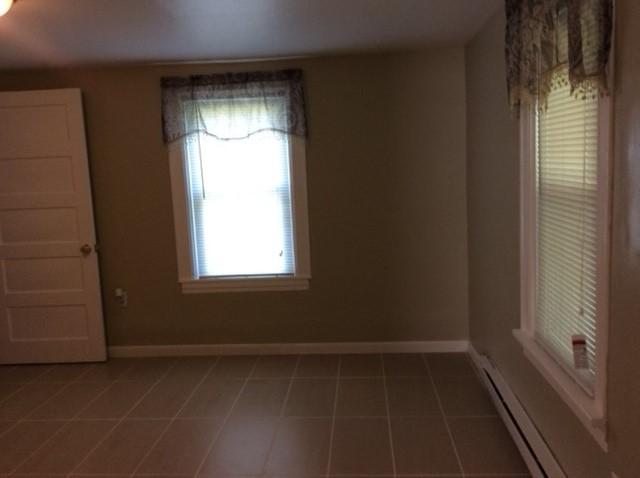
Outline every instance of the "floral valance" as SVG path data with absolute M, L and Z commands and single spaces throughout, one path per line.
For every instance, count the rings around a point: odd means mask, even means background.
M 163 135 L 165 143 L 170 143 L 193 134 L 201 133 L 223 140 L 242 139 L 263 131 L 271 131 L 305 137 L 307 133 L 302 78 L 302 70 L 287 70 L 201 75 L 186 77 L 165 77 L 161 79 Z
M 612 0 L 506 0 L 506 56 L 507 82 L 510 106 L 517 115 L 522 104 L 544 104 L 548 94 L 556 86 L 567 81 L 567 71 L 572 93 L 582 97 L 607 93 L 607 69 L 611 44 L 613 9 Z

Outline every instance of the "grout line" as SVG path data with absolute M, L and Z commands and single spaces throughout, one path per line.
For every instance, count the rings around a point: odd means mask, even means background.
M 101 476 L 107 476 L 112 477 L 125 478 L 129 476 L 125 474 L 103 474 L 93 473 L 71 474 L 62 474 L 48 473 L 46 477 L 60 477 Z M 432 478 L 462 478 L 462 474 L 434 474 L 430 473 L 424 474 L 408 473 L 410 474 L 402 474 L 401 477 Z M 490 475 L 492 477 L 498 478 L 502 477 L 507 478 L 530 478 L 532 475 L 519 473 L 496 473 Z M 152 476 L 157 477 L 159 476 L 166 477 L 164 476 L 185 478 L 188 475 L 172 473 L 163 473 L 162 475 L 141 473 L 136 476 Z M 327 477 L 334 478 L 346 477 L 358 478 L 362 478 L 364 475 L 352 474 L 332 474 Z M 318 478 L 325 475 L 309 474 L 297 474 L 296 476 L 311 478 Z M 466 474 L 466 478 L 485 477 L 489 475 L 479 473 Z M 238 476 L 249 478 L 259 478 L 264 475 L 240 475 Z M 378 476 L 381 478 L 387 478 L 391 475 L 379 474 L 365 475 L 368 476 Z M 14 476 L 27 476 L 31 477 L 34 475 L 19 473 Z
M 89 408 L 106 394 L 116 384 L 122 382 L 114 381 L 109 381 L 105 389 L 92 399 L 71 418 L 70 421 L 89 420 L 94 420 L 91 418 L 81 418 L 82 413 Z M 137 406 L 139 402 L 147 396 L 163 378 L 167 375 L 174 364 L 172 364 L 161 376 L 154 381 L 144 380 L 136 380 L 132 383 L 151 383 L 148 389 L 133 406 Z M 96 418 L 95 420 L 115 420 L 113 419 L 105 418 L 107 419 Z M 125 416 L 133 410 L 132 408 L 126 411 Z M 118 421 L 118 418 L 114 419 Z
M 142 464 L 164 436 L 171 424 L 175 422 L 186 405 L 211 375 L 213 370 L 220 359 L 218 355 L 203 376 L 175 414 L 165 418 L 127 417 L 176 367 L 181 359 L 175 359 L 161 375 L 154 381 L 143 379 L 122 380 L 122 375 L 106 381 L 96 379 L 95 383 L 106 383 L 106 387 L 92 399 L 70 419 L 31 419 L 27 418 L 73 384 L 95 382 L 82 382 L 81 378 L 90 372 L 95 366 L 90 367 L 77 378 L 67 382 L 46 382 L 37 380 L 57 366 L 49 366 L 26 382 L 13 382 L 19 384 L 19 388 L 0 401 L 1 404 L 28 385 L 43 383 L 63 383 L 61 389 L 33 408 L 0 435 L 0 437 L 16 427 L 17 423 L 30 422 L 64 422 L 43 444 L 31 451 L 28 457 L 15 467 L 6 476 L 24 477 L 30 473 L 17 473 L 18 469 L 57 436 L 69 423 L 87 421 L 105 421 L 114 423 L 104 436 L 69 473 L 48 475 L 61 478 L 73 475 L 78 478 L 82 475 L 95 476 L 109 476 L 117 478 L 130 478 L 135 475 L 152 477 L 158 473 L 137 473 Z M 78 469 L 87 459 L 115 431 L 113 430 L 125 420 L 169 421 L 131 473 L 117 474 L 93 473 L 77 473 Z M 398 476 L 392 432 L 389 397 L 387 381 L 393 378 L 428 378 L 410 375 L 399 377 L 387 375 L 383 354 L 378 357 L 382 366 L 382 375 L 370 376 L 342 376 L 342 357 L 337 353 L 338 366 L 332 416 L 294 416 L 290 418 L 332 418 L 326 473 L 314 475 L 314 478 L 325 477 L 336 477 L 355 478 L 356 474 L 331 474 L 331 466 L 340 383 L 342 379 L 382 379 L 384 388 L 386 416 L 350 416 L 345 418 L 363 419 L 378 418 L 387 419 L 394 478 Z M 146 382 L 151 384 L 148 389 L 121 418 L 79 418 L 80 415 L 117 383 L 122 382 Z M 477 473 L 465 473 L 448 420 L 452 418 L 495 418 L 497 415 L 464 415 L 446 416 L 438 388 L 426 356 L 422 355 L 422 359 L 428 371 L 429 377 L 435 393 L 440 415 L 419 415 L 423 416 L 442 416 L 460 468 L 460 474 L 442 474 L 408 473 L 401 476 L 414 477 L 451 477 L 468 478 L 485 476 Z M 235 380 L 243 382 L 230 408 L 212 439 L 194 475 L 188 475 L 195 478 L 201 473 L 206 461 L 235 410 L 250 380 L 258 377 L 253 377 L 258 365 L 258 355 L 247 377 L 220 377 L 224 380 Z M 261 476 L 265 476 L 271 453 L 288 404 L 295 379 L 333 379 L 326 376 L 296 376 L 302 357 L 298 354 L 294 369 L 290 377 L 265 377 L 260 380 L 281 380 L 289 378 L 289 383 L 279 415 L 272 415 L 277 421 L 277 426 L 273 435 L 265 461 Z M 514 477 L 531 478 L 527 473 L 508 473 L 494 475 L 498 477 Z M 169 477 L 185 477 L 184 473 L 164 473 Z M 184 420 L 201 420 L 203 417 L 185 417 Z M 132 363 L 123 373 L 133 368 L 136 363 Z M 402 416 L 409 418 L 416 418 L 416 416 Z
M 44 365 L 42 370 L 41 370 L 39 374 L 34 375 L 34 376 L 31 381 L 27 382 L 28 383 L 34 383 L 38 380 L 37 379 L 41 377 L 56 367 L 56 365 L 54 364 L 46 364 L 48 365 Z M 22 367 L 19 364 L 14 367 L 18 368 Z M 25 365 L 28 366 L 30 365 Z
M 465 471 L 451 430 L 448 422 L 437 386 L 433 377 L 429 363 L 425 355 L 423 353 L 422 358 L 423 362 L 426 367 L 428 371 L 432 386 L 434 390 L 435 395 L 441 414 L 443 420 L 452 445 L 455 455 L 459 465 L 463 478 L 467 478 L 466 477 Z
M 24 420 L 24 422 L 71 422 L 69 421 L 78 422 L 88 421 L 97 422 L 104 421 L 109 422 L 120 420 L 118 418 L 80 418 L 66 419 L 62 418 L 58 419 L 46 418 L 48 419 L 32 419 Z M 162 417 L 125 417 L 126 420 L 131 422 L 140 421 L 164 421 L 173 419 L 175 416 L 166 416 Z M 208 417 L 175 417 L 184 420 L 203 420 L 208 419 Z
M 299 376 L 294 376 L 293 378 L 297 380 L 335 380 L 337 376 L 324 375 L 312 376 L 303 375 Z M 249 377 L 253 380 L 286 380 L 292 377 L 287 376 L 282 376 L 280 377 Z M 383 377 L 370 377 L 365 376 L 361 377 L 341 377 L 344 379 L 355 379 L 376 378 L 380 379 Z
M 116 378 L 107 380 L 86 380 L 74 381 L 73 384 L 84 383 L 107 383 L 111 384 L 115 382 L 119 383 L 138 382 L 144 382 L 149 380 L 139 379 L 131 379 Z M 341 375 L 342 380 L 384 379 L 384 375 Z M 288 375 L 280 376 L 252 376 L 248 379 L 255 380 L 286 380 L 292 378 Z M 335 379 L 335 376 L 325 375 L 300 375 L 293 378 L 298 379 L 312 379 L 317 380 L 324 379 L 328 380 Z M 427 379 L 427 374 L 420 375 L 390 375 L 389 378 L 398 379 Z M 245 377 L 221 376 L 217 380 L 235 380 L 242 381 Z M 55 381 L 55 382 L 38 381 L 33 383 L 58 383 L 69 384 L 70 382 Z M 182 358 L 196 358 L 205 356 L 186 356 Z M 459 378 L 472 378 L 476 375 L 468 375 L 467 377 L 461 376 Z M 11 382 L 23 385 L 30 384 L 31 382 L 27 383 Z M 222 358 L 232 356 L 219 356 Z
M 47 366 L 43 367 L 39 374 L 35 375 L 29 380 L 25 382 L 13 382 L 9 380 L 2 383 L 14 383 L 17 385 L 19 385 L 17 389 L 12 392 L 1 400 L 0 401 L 0 406 L 25 387 L 30 384 L 35 383 L 37 378 L 40 377 L 53 368 L 52 364 Z M 2 365 L 2 367 L 7 367 L 11 370 L 16 370 L 20 367 L 17 365 Z
M 334 434 L 335 427 L 337 406 L 339 395 L 341 378 L 342 360 L 342 356 L 338 354 L 338 368 L 336 380 L 336 388 L 334 397 L 334 401 L 332 417 L 332 421 L 330 433 L 328 456 L 325 476 L 328 477 L 330 474 L 332 457 Z
M 71 418 L 71 420 L 79 420 L 82 413 L 86 410 L 94 403 L 102 397 L 110 389 L 115 385 L 113 384 L 119 383 L 116 379 L 111 381 L 104 381 L 108 385 L 92 399 Z M 122 373 L 124 374 L 133 367 L 133 363 Z M 87 383 L 103 383 L 101 382 L 84 382 Z M 155 384 L 150 387 L 151 390 Z
M 408 477 L 423 478 L 469 478 L 480 477 L 485 478 L 489 475 L 478 473 L 468 474 L 464 476 L 459 473 L 408 473 L 399 475 L 402 478 Z M 309 473 L 310 474 L 285 474 L 286 477 L 319 478 L 326 476 L 328 478 L 355 478 L 372 477 L 389 478 L 390 474 L 371 474 L 363 475 L 355 473 L 353 474 L 337 474 L 321 475 Z M 531 478 L 531 475 L 519 473 L 500 473 L 496 474 L 494 473 L 490 475 L 492 478 Z M 169 473 L 163 473 L 162 475 L 145 473 L 140 473 L 135 476 L 146 476 L 153 477 L 164 476 L 185 478 L 187 475 L 183 474 Z M 128 475 L 104 474 L 90 473 L 84 474 L 78 475 L 67 475 L 76 477 L 83 476 L 109 476 L 125 478 Z M 261 474 L 257 475 L 229 475 L 235 477 L 252 478 L 269 477 L 270 475 Z M 54 474 L 49 474 L 46 476 L 57 476 Z M 66 475 L 57 475 L 60 476 L 68 476 Z
M 66 389 L 74 382 L 73 380 L 66 382 L 62 381 L 52 382 L 48 382 L 45 380 L 37 380 L 35 379 L 41 377 L 56 368 L 54 367 L 49 367 L 49 369 L 44 371 L 39 375 L 36 376 L 28 385 L 42 384 L 61 383 L 62 387 L 56 392 L 39 405 L 32 409 L 23 417 L 18 421 L 21 421 L 34 413 L 38 409 L 43 407 L 52 400 L 62 393 Z
M 30 419 L 20 420 L 23 422 L 67 422 L 72 421 L 76 422 L 89 421 L 97 422 L 102 421 L 112 422 L 120 419 L 117 418 L 76 418 L 72 419 L 60 418 L 45 418 L 41 419 Z M 417 418 L 432 418 L 442 416 L 438 413 L 426 413 L 410 415 L 392 415 L 392 418 L 406 419 Z M 446 417 L 450 419 L 479 419 L 498 418 L 500 415 L 455 415 Z M 171 420 L 174 416 L 166 416 L 162 417 L 126 417 L 126 421 L 160 421 Z M 388 415 L 384 415 L 342 415 L 336 418 L 361 419 L 385 419 Z M 333 418 L 331 413 L 326 415 L 288 415 L 284 418 L 301 419 L 320 419 Z M 186 416 L 182 417 L 174 417 L 182 420 L 204 420 L 217 417 L 197 416 Z M 260 417 L 271 418 L 279 418 L 280 415 L 261 414 Z M 330 382 L 333 379 L 325 379 Z
M 85 370 L 78 375 L 71 379 L 66 381 L 62 380 L 41 380 L 41 382 L 60 382 L 77 383 L 81 383 L 81 378 L 85 375 L 96 366 L 96 363 L 81 363 L 77 364 L 71 363 L 65 364 L 59 364 L 47 373 L 52 372 L 55 368 L 59 368 L 63 366 L 75 366 L 85 366 Z
M 89 374 L 89 372 L 95 368 L 96 368 L 97 363 L 93 363 L 88 365 L 90 366 L 83 372 L 71 381 L 74 383 L 84 383 L 81 378 Z
M 14 467 L 12 471 L 9 475 L 12 476 L 16 475 L 16 471 L 40 450 L 44 448 L 50 442 L 63 430 L 70 424 L 74 422 L 76 417 L 82 413 L 86 409 L 109 389 L 113 386 L 112 382 L 105 390 L 92 400 L 71 419 L 66 421 L 66 424 L 61 426 L 61 427 L 39 446 L 34 449 L 24 460 Z M 160 379 L 164 377 L 172 367 L 172 365 L 147 391 L 133 406 L 129 411 L 130 411 L 153 389 Z M 113 430 L 122 420 L 122 417 L 120 420 L 116 419 L 110 420 L 115 422 L 112 428 L 106 432 L 105 437 L 97 443 L 100 444 L 106 437 L 110 435 Z M 98 445 L 96 447 L 92 448 L 79 464 L 70 471 L 69 474 L 73 472 L 95 449 Z
M 137 380 L 121 380 L 121 377 L 125 376 L 134 366 L 137 363 L 131 359 L 123 359 L 125 360 L 129 360 L 129 362 L 125 367 L 119 374 L 112 378 L 105 378 L 101 380 L 97 379 L 91 380 L 83 380 L 84 376 L 89 374 L 89 371 L 94 369 L 101 365 L 105 365 L 109 363 L 109 361 L 114 359 L 108 359 L 107 362 L 96 363 L 91 369 L 84 374 L 82 374 L 78 381 L 80 383 L 101 383 L 105 382 L 111 384 L 117 382 L 124 381 L 129 382 Z
M 531 475 L 528 473 L 492 473 L 490 476 L 498 478 L 500 477 L 511 478 L 521 477 L 526 478 L 531 478 Z M 478 477 L 486 477 L 486 474 L 478 473 L 468 473 L 464 476 L 467 478 Z
M 56 397 L 60 395 L 73 385 L 75 382 L 71 382 L 67 382 L 56 392 L 48 398 L 42 403 L 34 408 L 21 419 L 20 418 L 20 422 L 29 421 L 33 421 L 32 415 L 49 403 L 55 399 Z M 61 383 L 59 382 L 37 382 L 40 383 Z M 41 419 L 36 421 L 42 421 Z
M 96 368 L 97 368 L 98 363 L 93 363 L 73 381 L 76 381 L 74 382 L 85 383 L 80 379 L 86 375 L 92 370 Z
M 64 474 L 48 473 L 46 477 L 60 477 L 101 476 L 107 476 L 116 478 L 125 478 L 130 475 L 124 474 L 85 473 L 79 474 Z M 430 473 L 424 474 L 409 473 L 400 475 L 403 477 L 430 478 L 461 478 L 462 474 L 434 474 Z M 494 473 L 489 476 L 499 478 L 501 477 L 508 478 L 531 478 L 531 474 L 515 473 Z M 188 475 L 173 473 L 163 473 L 162 475 L 141 473 L 136 476 L 164 476 L 185 478 Z M 330 474 L 329 477 L 341 478 L 342 477 L 362 478 L 363 475 L 351 474 Z M 466 474 L 466 478 L 485 477 L 489 475 L 479 473 Z M 297 476 L 311 478 L 318 478 L 324 475 L 310 474 L 296 475 Z M 239 475 L 248 478 L 258 478 L 263 475 Z M 388 478 L 389 475 L 374 474 L 365 476 L 378 476 L 382 478 Z M 27 474 L 19 473 L 14 476 L 34 476 Z
M 400 475 L 402 478 L 406 477 L 425 478 L 463 478 L 463 475 L 459 473 L 419 473 L 409 473 Z M 58 477 L 103 476 L 125 478 L 129 476 L 125 474 L 84 473 L 80 474 L 47 474 L 46 477 Z M 390 478 L 389 474 L 370 474 L 366 475 L 354 474 L 329 474 L 328 478 L 356 478 L 371 477 Z M 494 473 L 490 475 L 492 478 L 531 478 L 531 474 L 515 473 Z M 185 478 L 190 475 L 171 473 L 163 473 L 162 475 L 147 473 L 140 473 L 135 476 L 164 477 L 176 477 Z M 305 478 L 319 478 L 326 475 L 310 474 L 297 474 L 293 475 L 284 475 L 288 477 L 293 476 Z M 465 474 L 465 478 L 483 477 L 490 476 L 482 473 Z M 229 475 L 233 477 L 252 478 L 258 478 L 266 476 L 265 475 Z M 22 474 L 16 474 L 16 476 L 27 476 L 31 477 L 34 475 Z
M 243 384 L 234 400 L 232 405 L 222 422 L 212 441 L 204 454 L 202 459 L 195 472 L 192 476 L 196 478 L 199 474 L 223 430 L 229 420 L 249 381 L 258 364 L 258 356 L 256 356 L 253 366 L 245 378 Z
M 445 418 L 450 419 L 481 419 L 494 418 L 498 418 L 501 416 L 500 415 L 496 413 L 497 414 L 477 415 L 445 415 Z
M 384 359 L 384 355 L 380 355 L 380 360 L 382 361 L 383 375 L 384 375 L 383 382 L 385 401 L 385 405 L 387 417 L 387 421 L 390 447 L 392 461 L 393 473 L 394 478 L 397 477 L 397 472 L 395 454 L 393 438 L 392 433 L 391 416 L 389 404 L 389 400 L 387 384 L 387 376 L 385 363 Z
M 126 476 L 133 477 L 153 450 L 166 434 L 171 426 L 178 418 L 180 414 L 187 404 L 202 386 L 205 381 L 206 381 L 220 359 L 220 357 L 216 357 L 212 364 L 208 368 L 206 372 L 194 388 L 191 393 L 187 396 L 182 405 L 169 420 L 169 422 L 140 459 L 131 473 Z
M 281 376 L 253 376 L 249 377 L 250 380 L 273 381 L 283 381 L 292 378 L 288 375 Z M 322 375 L 314 376 L 306 375 L 294 376 L 293 379 L 308 380 L 331 380 L 336 378 L 336 376 Z M 362 376 L 342 376 L 342 380 L 359 380 L 372 379 L 383 380 L 383 376 L 364 375 Z M 414 375 L 398 376 L 394 375 L 389 377 L 395 379 L 426 379 L 427 375 Z M 245 377 L 221 376 L 216 378 L 216 380 L 232 380 L 243 381 Z M 125 379 L 127 380 L 117 379 L 107 381 L 110 383 L 115 383 L 140 382 L 145 380 Z M 93 381 L 84 381 L 79 383 L 101 383 L 106 381 L 95 380 Z M 60 382 L 38 382 L 41 383 L 62 383 Z M 220 356 L 220 358 L 229 357 L 227 356 Z M 185 357 L 189 359 L 193 357 Z M 196 357 L 203 357 L 201 356 L 193 356 Z
M 281 408 L 280 414 L 280 418 L 284 417 L 284 414 L 290 397 L 290 393 L 294 383 L 295 375 L 298 369 L 301 360 L 301 356 L 297 356 L 296 363 L 292 372 L 286 394 L 285 395 L 284 401 Z
M 50 371 L 55 369 L 57 365 L 50 365 L 48 366 L 44 366 L 40 373 L 35 375 L 32 379 L 26 382 L 20 382 L 20 387 L 0 402 L 0 405 L 25 388 L 29 385 L 51 383 L 63 383 L 60 389 L 47 398 L 41 403 L 30 410 L 23 416 L 15 421 L 9 428 L 0 434 L 0 437 L 17 428 L 19 424 L 29 421 L 29 417 L 39 409 L 51 401 L 73 383 L 73 381 L 69 382 L 45 382 L 37 380 L 39 378 L 43 376 Z M 20 366 L 13 366 L 14 369 L 18 369 Z M 37 421 L 48 421 L 46 420 L 34 420 Z
M 298 369 L 301 360 L 301 356 L 299 354 L 296 359 L 296 363 L 292 372 L 287 390 L 278 418 L 278 422 L 271 440 L 268 451 L 265 455 L 265 462 L 264 462 L 261 475 L 267 474 L 266 469 L 270 460 L 272 451 L 279 431 L 284 418 L 285 411 L 289 401 L 291 389 L 292 389 L 296 373 Z
M 34 382 L 1 382 L 4 383 L 9 383 L 14 384 L 18 386 L 15 390 L 8 395 L 2 399 L 0 401 L 0 406 L 5 402 L 9 400 L 10 398 L 21 390 L 25 388 L 26 384 L 27 385 Z
M 171 370 L 176 366 L 179 361 L 178 359 L 174 359 L 174 360 L 164 373 L 158 377 L 158 378 L 140 398 L 131 406 L 105 435 L 84 457 L 69 473 L 70 474 L 74 473 L 87 459 L 90 455 L 102 445 L 113 432 L 127 417 L 158 385 L 164 378 L 168 376 Z M 87 409 L 89 405 L 82 410 L 76 416 Z M 114 385 L 110 385 L 105 391 L 109 389 Z
M 10 425 L 7 429 L 1 432 L 0 433 L 0 438 L 1 438 L 6 434 L 7 434 L 15 428 L 16 428 L 19 422 L 14 422 L 14 423 Z

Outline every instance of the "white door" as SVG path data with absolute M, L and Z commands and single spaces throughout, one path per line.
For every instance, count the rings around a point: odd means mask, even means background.
M 95 251 L 95 235 L 80 89 L 65 89 L 44 91 L 0 92 L 0 363 L 75 362 L 104 360 L 106 355 L 97 259 Z

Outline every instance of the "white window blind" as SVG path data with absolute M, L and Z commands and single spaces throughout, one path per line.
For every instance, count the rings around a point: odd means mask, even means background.
M 190 204 L 194 269 L 199 278 L 216 277 L 289 276 L 295 273 L 294 233 L 293 228 L 289 138 L 287 134 L 271 131 L 261 131 L 243 139 L 223 140 L 202 133 L 187 139 L 185 149 L 187 160 L 188 197 Z M 230 137 L 241 136 L 246 127 L 242 124 L 245 108 L 255 115 L 256 105 L 249 103 L 264 100 L 247 98 L 244 102 L 235 98 L 233 103 L 219 104 L 225 100 L 208 100 L 200 103 L 199 114 L 206 115 L 206 121 L 224 124 Z M 281 102 L 285 108 L 283 98 L 275 97 L 267 101 Z M 233 134 L 236 126 L 239 134 Z
M 537 114 L 536 129 L 537 256 L 537 273 L 535 331 L 536 338 L 566 369 L 570 370 L 587 391 L 592 391 L 596 369 L 596 321 L 597 311 L 596 274 L 598 202 L 598 98 L 573 98 L 568 86 L 554 89 L 549 96 L 546 110 Z M 589 368 L 574 370 L 572 335 L 585 335 Z

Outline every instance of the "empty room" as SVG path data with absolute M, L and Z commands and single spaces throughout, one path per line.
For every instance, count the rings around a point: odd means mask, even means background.
M 635 0 L 0 0 L 0 478 L 640 478 L 640 128 L 640 3 Z

